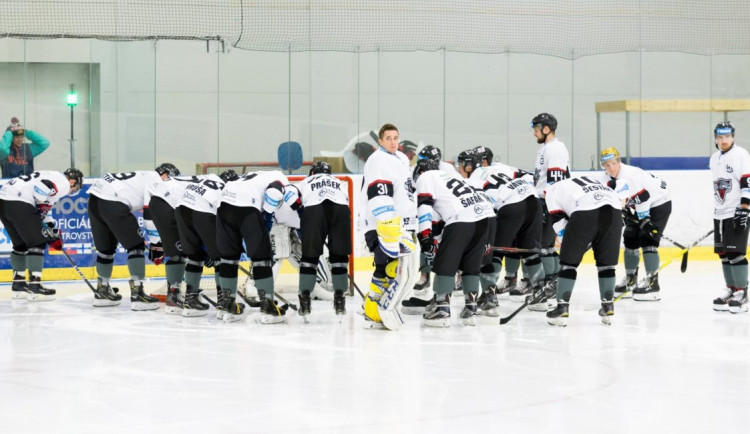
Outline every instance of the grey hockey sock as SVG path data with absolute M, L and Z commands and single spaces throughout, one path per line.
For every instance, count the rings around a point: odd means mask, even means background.
M 479 280 L 483 292 L 488 290 L 491 285 L 496 285 L 498 279 L 500 274 L 500 264 L 494 262 L 487 266 L 487 272 L 485 272 L 485 267 L 483 267 L 479 277 L 481 279 Z M 491 266 L 492 271 L 488 271 Z M 465 287 L 465 282 L 464 285 L 464 290 L 466 290 Z
M 141 281 L 145 278 L 145 258 L 142 256 L 136 256 L 127 258 L 127 263 L 128 269 L 130 273 L 131 278 L 136 282 Z
M 748 264 L 746 263 L 744 264 L 737 264 L 731 266 L 734 282 L 734 286 L 738 288 L 746 288 L 748 284 Z
M 504 258 L 505 264 L 505 273 L 506 277 L 516 277 L 521 261 L 519 258 L 516 258 L 507 256 Z
M 110 280 L 108 279 L 111 278 L 112 274 L 113 267 L 113 263 L 106 263 L 96 262 L 96 271 L 98 276 L 104 279 Z
M 524 265 L 525 267 L 524 273 L 525 277 L 531 281 L 532 286 L 537 284 L 544 276 L 544 272 L 541 262 L 536 264 L 528 265 Z
M 261 290 L 265 291 L 265 296 L 269 299 L 273 299 L 274 287 L 274 282 L 273 277 L 268 277 L 255 280 L 255 285 L 260 292 Z M 312 275 L 314 282 L 314 275 Z M 236 281 L 235 284 L 236 287 Z
M 455 276 L 448 276 L 436 275 L 435 278 L 433 288 L 434 292 L 439 296 L 444 296 L 453 292 L 455 284 Z
M 165 264 L 165 271 L 167 280 L 170 285 L 179 285 L 182 281 L 185 274 L 185 266 L 182 262 L 177 262 L 171 263 L 169 262 Z M 198 287 L 197 283 L 194 287 Z
M 557 294 L 556 296 L 557 300 L 569 300 L 571 296 L 575 283 L 575 279 L 573 279 L 562 277 L 558 278 Z
M 542 256 L 542 266 L 544 270 L 544 274 L 545 278 L 555 273 L 555 258 L 552 256 Z M 526 277 L 532 277 L 527 275 Z
M 480 279 L 478 275 L 471 275 L 463 274 L 462 278 L 464 294 L 473 293 L 478 293 L 480 285 Z
M 31 254 L 27 256 L 26 262 L 27 268 L 30 273 L 41 273 L 43 266 L 44 260 L 44 256 L 36 254 Z
M 332 285 L 335 290 L 346 290 L 348 287 L 348 277 L 346 273 L 341 274 L 332 274 Z
M 644 252 L 643 257 L 645 271 L 650 274 L 658 270 L 660 260 L 658 252 Z
M 25 274 L 27 267 L 27 256 L 18 254 L 12 251 L 10 255 L 10 260 L 11 266 L 14 272 L 20 274 Z
M 189 271 L 185 271 L 185 280 L 187 285 L 195 288 L 199 288 L 202 275 L 203 274 L 199 272 Z M 216 273 L 215 277 L 219 275 Z
M 628 275 L 636 273 L 640 260 L 640 250 L 636 249 L 631 249 L 625 248 L 624 253 L 624 261 L 626 273 Z
M 614 294 L 614 290 L 616 283 L 615 277 L 599 277 L 598 279 L 600 296 L 602 300 L 612 300 Z
M 300 273 L 299 276 L 299 292 L 308 291 L 312 292 L 315 286 L 316 282 L 316 274 Z M 256 287 L 260 288 L 256 281 Z
M 728 287 L 732 287 L 736 285 L 735 284 L 734 277 L 732 271 L 732 267 L 729 263 L 729 260 L 726 258 L 722 258 L 722 271 L 724 276 L 725 282 Z

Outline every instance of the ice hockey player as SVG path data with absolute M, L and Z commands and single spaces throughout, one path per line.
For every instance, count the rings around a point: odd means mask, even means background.
M 435 274 L 434 290 L 435 296 L 425 310 L 422 321 L 426 326 L 443 327 L 450 327 L 450 297 L 453 290 L 456 273 L 461 269 L 465 304 L 460 316 L 465 325 L 475 325 L 475 317 L 477 313 L 477 298 L 480 286 L 479 275 L 483 257 L 488 250 L 490 225 L 494 225 L 495 215 L 491 200 L 482 190 L 473 188 L 470 184 L 459 176 L 440 171 L 433 160 L 419 160 L 414 170 L 414 175 L 418 197 L 420 224 L 419 241 L 426 254 L 435 253 L 433 270 Z M 435 251 L 435 244 L 431 231 L 433 210 L 437 211 L 446 222 L 439 248 Z
M 166 181 L 160 180 L 147 185 L 146 191 L 147 199 L 143 212 L 144 226 L 149 243 L 148 248 L 148 259 L 158 265 L 164 262 L 165 266 L 165 271 L 168 287 L 165 305 L 165 312 L 169 314 L 180 314 L 182 310 L 182 301 L 180 288 L 185 274 L 185 263 L 175 214 L 175 210 L 187 186 L 203 177 L 191 176 L 180 176 L 178 170 L 176 175 L 172 175 Z M 194 297 L 204 310 L 209 307 L 198 300 Z
M 373 326 L 382 326 L 391 330 L 398 330 L 403 322 L 397 309 L 403 299 L 411 290 L 419 274 L 419 248 L 414 234 L 418 227 L 416 199 L 409 162 L 405 155 L 398 150 L 399 140 L 399 132 L 395 125 L 385 124 L 380 129 L 378 135 L 379 149 L 368 158 L 364 168 L 364 179 L 362 189 L 363 202 L 365 206 L 362 217 L 366 243 L 369 249 L 374 255 L 375 269 L 371 280 L 370 289 L 364 301 L 363 309 L 365 318 Z
M 549 212 L 549 218 L 562 242 L 560 252 L 560 269 L 557 290 L 557 306 L 546 313 L 548 324 L 566 326 L 569 314 L 569 304 L 577 275 L 577 269 L 590 243 L 597 266 L 601 307 L 599 315 L 604 324 L 610 324 L 614 309 L 615 270 L 619 257 L 619 239 L 623 224 L 621 214 L 621 202 L 610 188 L 594 179 L 585 176 L 560 181 L 546 188 L 546 199 Z
M 625 228 L 623 232 L 624 256 L 626 275 L 622 282 L 615 287 L 615 296 L 627 297 L 631 293 L 634 300 L 641 301 L 660 301 L 660 287 L 658 277 L 660 261 L 658 249 L 661 238 L 672 210 L 671 195 L 665 182 L 641 169 L 621 162 L 620 155 L 616 148 L 610 147 L 603 150 L 600 155 L 600 164 L 604 170 L 600 179 L 603 183 L 616 191 L 618 197 L 626 201 L 623 210 Z M 637 287 L 640 250 L 643 250 L 643 259 L 647 278 L 645 287 Z
M 204 266 L 214 267 L 214 276 L 220 306 L 224 300 L 219 276 L 221 268 L 220 256 L 216 238 L 216 213 L 221 201 L 222 191 L 226 183 L 235 181 L 239 178 L 235 171 L 230 169 L 223 172 L 219 175 L 211 174 L 201 178 L 196 178 L 185 187 L 174 212 L 183 255 L 186 259 L 184 273 L 186 285 L 184 297 L 182 296 L 179 285 L 169 287 L 165 310 L 180 314 L 185 317 L 206 316 L 208 306 L 200 300 L 200 283 Z M 223 311 L 218 311 L 218 316 L 223 316 Z
M 351 252 L 351 213 L 349 207 L 349 199 L 345 184 L 331 175 L 331 165 L 322 161 L 318 161 L 313 164 L 307 177 L 287 190 L 285 201 L 290 201 L 292 210 L 301 210 L 300 227 L 301 231 L 302 253 L 300 261 L 299 286 L 299 297 L 300 305 L 298 313 L 307 321 L 311 311 L 311 294 L 316 284 L 317 268 L 327 240 L 330 254 L 329 258 L 331 266 L 332 283 L 334 290 L 334 308 L 337 315 L 345 315 L 345 292 L 348 287 L 348 265 Z
M 117 289 L 110 286 L 110 282 L 117 245 L 121 244 L 128 254 L 127 265 L 130 273 L 131 311 L 155 310 L 159 308 L 159 300 L 144 293 L 143 282 L 145 275 L 145 259 L 144 255 L 145 245 L 137 219 L 132 213 L 144 208 L 148 199 L 147 186 L 156 182 L 168 180 L 170 177 L 179 175 L 179 171 L 172 163 L 163 163 L 153 171 L 142 171 L 105 174 L 90 187 L 88 208 L 94 244 L 97 252 L 96 269 L 98 277 L 94 303 L 94 307 L 102 307 L 119 305 L 122 298 Z
M 555 232 L 549 219 L 544 193 L 547 187 L 570 177 L 569 169 L 570 163 L 569 153 L 564 143 L 556 138 L 557 120 L 552 114 L 542 113 L 533 118 L 531 122 L 534 137 L 539 145 L 537 150 L 534 175 L 534 185 L 542 204 L 543 222 L 541 245 L 542 249 L 542 262 L 545 274 L 544 279 L 545 285 L 552 285 L 553 289 L 557 282 L 557 277 L 560 267 L 560 259 L 555 249 Z
M 261 171 L 243 174 L 238 180 L 226 184 L 222 192 L 222 200 L 217 212 L 217 242 L 221 256 L 220 277 L 223 298 L 221 308 L 224 312 L 222 316 L 225 322 L 234 322 L 242 319 L 245 307 L 244 303 L 237 303 L 236 299 L 239 261 L 243 252 L 243 240 L 247 249 L 247 256 L 252 260 L 252 272 L 260 303 L 261 316 L 259 321 L 264 324 L 284 323 L 287 306 L 280 306 L 274 301 L 273 254 L 269 233 L 273 220 L 273 214 L 283 201 L 287 180 L 281 171 Z
M 525 271 L 529 277 L 529 289 L 541 284 L 543 273 L 539 251 L 542 229 L 542 210 L 533 187 L 524 176 L 526 172 L 498 162 L 487 166 L 486 148 L 480 147 L 478 154 L 484 163 L 471 173 L 470 181 L 475 187 L 482 188 L 493 200 L 494 209 L 496 213 L 496 226 L 491 244 L 495 247 L 515 247 L 532 251 L 521 253 L 525 267 Z M 479 301 L 480 312 L 490 316 L 498 316 L 497 283 L 505 253 L 499 250 L 494 250 L 491 263 L 483 265 L 480 277 L 482 292 Z M 536 303 L 529 306 L 531 310 L 547 311 L 546 298 L 542 297 Z M 520 298 L 514 301 L 523 302 L 526 296 L 531 294 L 524 289 L 512 298 Z M 554 293 L 549 295 L 553 299 Z
M 750 156 L 746 149 L 735 145 L 734 140 L 735 128 L 730 122 L 725 121 L 717 124 L 714 130 L 715 142 L 718 151 L 711 156 L 709 164 L 713 182 L 714 212 L 714 250 L 721 260 L 723 273 L 726 286 L 725 293 L 713 300 L 713 309 L 717 311 L 728 311 L 732 313 L 748 312 L 748 262 L 745 256 L 748 239 L 748 221 L 750 213 Z
M 50 249 L 61 250 L 62 246 L 60 231 L 57 227 L 57 223 L 50 214 L 51 207 L 63 197 L 76 192 L 82 187 L 83 175 L 78 169 L 70 168 L 63 173 L 52 171 L 37 171 L 11 179 L 0 190 L 0 219 L 8 234 L 12 244 L 12 251 L 10 255 L 10 263 L 13 271 L 12 298 L 33 301 L 54 300 L 56 293 L 54 289 L 44 287 L 41 282 L 45 246 L 49 243 Z M 27 269 L 29 281 L 25 280 Z

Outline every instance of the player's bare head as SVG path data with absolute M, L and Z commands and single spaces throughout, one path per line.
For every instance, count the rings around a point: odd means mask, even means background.
M 726 151 L 731 148 L 734 142 L 735 129 L 731 122 L 727 121 L 722 121 L 717 124 L 714 130 L 715 142 L 716 147 L 722 151 Z
M 396 126 L 392 124 L 386 124 L 381 127 L 379 134 L 379 145 L 384 148 L 387 152 L 391 153 L 395 153 L 398 149 L 399 145 L 399 132 Z
M 70 184 L 70 190 L 69 194 L 75 193 L 81 189 L 84 176 L 82 172 L 78 169 L 74 168 L 69 168 L 64 172 L 64 176 L 69 180 Z
M 545 143 L 550 135 L 554 137 L 557 126 L 557 119 L 552 115 L 548 113 L 540 113 L 532 119 L 531 126 L 538 143 Z
M 619 151 L 614 147 L 609 147 L 601 151 L 600 156 L 600 166 L 611 176 L 616 178 L 619 173 L 621 160 Z

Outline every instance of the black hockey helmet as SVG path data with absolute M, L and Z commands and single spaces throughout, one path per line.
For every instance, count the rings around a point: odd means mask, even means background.
M 322 174 L 320 173 L 328 174 L 332 174 L 332 168 L 330 164 L 324 161 L 315 161 L 312 166 L 309 172 L 309 176 L 316 174 Z
M 546 113 L 540 113 L 532 119 L 531 124 L 532 128 L 539 126 L 540 128 L 544 126 L 548 126 L 551 131 L 555 131 L 557 127 L 557 119 L 553 115 Z
M 178 168 L 174 165 L 170 163 L 163 163 L 154 169 L 160 175 L 167 174 L 170 178 L 175 176 L 179 176 L 180 172 Z
M 730 121 L 722 121 L 717 124 L 714 130 L 714 136 L 723 135 L 730 135 L 734 136 L 735 132 L 735 128 Z
M 479 162 L 483 161 L 487 161 L 488 164 L 492 164 L 494 158 L 494 154 L 491 149 L 485 146 L 478 146 L 472 149 L 477 155 L 479 159 Z
M 435 160 L 428 158 L 418 159 L 413 172 L 413 179 L 415 183 L 420 175 L 425 172 L 431 170 L 439 170 L 439 162 Z
M 84 176 L 82 172 L 78 169 L 74 168 L 69 168 L 63 172 L 64 176 L 69 180 L 74 180 L 75 182 L 71 188 L 71 193 L 79 191 L 82 187 L 83 180 Z
M 229 182 L 237 180 L 239 176 L 233 169 L 229 169 L 227 170 L 222 172 L 219 176 L 224 182 Z
M 418 154 L 418 159 L 420 160 L 425 159 L 429 159 L 437 161 L 441 161 L 442 157 L 440 149 L 434 146 L 430 145 L 426 145 L 426 146 L 422 148 Z
M 479 166 L 481 160 L 477 153 L 473 150 L 467 150 L 461 152 L 458 156 L 456 161 L 459 167 L 463 167 L 466 172 L 469 172 L 468 167 L 471 167 L 471 172 Z

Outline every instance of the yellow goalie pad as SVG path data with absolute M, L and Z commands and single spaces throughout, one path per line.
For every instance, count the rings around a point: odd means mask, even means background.
M 384 242 L 392 243 L 397 242 L 401 237 L 403 231 L 402 226 L 401 218 L 397 216 L 390 219 L 378 221 L 376 229 L 377 235 L 382 238 Z

